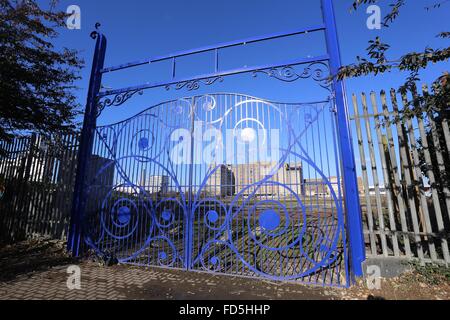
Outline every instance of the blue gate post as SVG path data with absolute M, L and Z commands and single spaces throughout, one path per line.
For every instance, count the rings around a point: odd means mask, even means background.
M 81 133 L 78 157 L 78 163 L 75 182 L 69 234 L 67 247 L 74 257 L 81 255 L 81 244 L 83 227 L 82 227 L 84 211 L 86 204 L 86 199 L 85 180 L 89 167 L 89 163 L 92 151 L 95 131 L 98 108 L 97 103 L 97 97 L 101 87 L 102 74 L 101 71 L 104 66 L 105 55 L 107 43 L 105 36 L 95 31 L 90 36 L 97 39 L 93 61 L 86 107 L 84 117 L 83 127 Z
M 365 247 L 362 226 L 362 219 L 357 179 L 355 160 L 349 123 L 349 115 L 344 83 L 334 78 L 333 83 L 337 109 L 337 116 L 340 148 L 343 164 L 344 192 L 346 211 L 346 224 L 348 232 L 350 261 L 350 266 L 352 271 L 355 276 L 359 277 L 363 275 L 362 264 L 365 259 Z M 322 7 L 323 17 L 326 29 L 326 39 L 327 47 L 330 58 L 330 70 L 333 77 L 337 74 L 341 66 L 341 58 L 334 9 L 332 0 L 322 0 Z

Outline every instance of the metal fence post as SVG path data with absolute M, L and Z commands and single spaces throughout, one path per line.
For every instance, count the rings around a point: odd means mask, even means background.
M 346 224 L 348 237 L 349 241 L 350 265 L 352 271 L 355 276 L 359 277 L 363 275 L 362 264 L 365 259 L 365 248 L 363 234 L 362 219 L 354 154 L 349 123 L 349 114 L 344 85 L 344 83 L 334 78 L 333 84 L 336 102 L 339 140 L 343 165 L 343 173 L 345 194 L 346 218 Z M 341 61 L 336 22 L 332 0 L 322 0 L 322 7 L 323 17 L 326 29 L 325 33 L 326 37 L 327 48 L 330 58 L 330 70 L 332 75 L 336 75 L 341 66 Z
M 82 227 L 84 211 L 86 206 L 85 185 L 85 181 L 89 166 L 90 157 L 92 152 L 97 115 L 97 97 L 101 87 L 102 74 L 101 71 L 103 69 L 107 42 L 105 36 L 100 33 L 94 32 L 90 35 L 96 40 L 96 44 L 92 67 L 88 94 L 86 107 L 80 141 L 78 156 L 78 161 L 71 214 L 71 218 L 68 241 L 67 247 L 73 256 L 79 256 L 81 252 L 81 244 L 83 227 Z

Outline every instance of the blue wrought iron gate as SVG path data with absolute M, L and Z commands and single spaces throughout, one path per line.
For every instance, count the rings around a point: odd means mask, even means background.
M 103 66 L 106 49 L 106 38 L 98 32 L 92 33 L 97 42 L 81 144 L 68 247 L 76 255 L 80 254 L 82 241 L 99 254 L 117 258 L 122 263 L 166 267 L 281 280 L 295 280 L 307 283 L 343 286 L 349 285 L 353 275 L 360 276 L 364 252 L 354 159 L 349 131 L 343 84 L 337 81 L 329 82 L 327 77 L 338 70 L 340 61 L 331 0 L 322 0 L 324 25 L 197 49 L 109 68 Z M 229 75 L 245 73 L 267 76 L 289 82 L 307 78 L 312 79 L 327 92 L 322 101 L 303 103 L 275 102 L 240 94 L 224 93 L 202 95 L 161 103 L 119 123 L 98 127 L 95 120 L 105 108 L 121 105 L 147 89 L 159 87 L 194 90 L 202 85 L 209 86 Z M 327 40 L 328 54 L 281 63 L 223 71 L 218 70 L 218 51 L 224 48 L 309 32 L 324 32 Z M 170 81 L 108 91 L 100 91 L 102 74 L 165 60 L 172 60 L 174 79 Z M 208 51 L 216 52 L 216 71 L 210 74 L 186 79 L 176 79 L 176 58 Z

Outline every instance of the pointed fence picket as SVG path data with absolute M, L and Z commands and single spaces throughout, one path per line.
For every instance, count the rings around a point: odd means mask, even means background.
M 351 122 L 356 137 L 355 144 L 356 156 L 359 163 L 358 171 L 365 235 L 368 257 L 389 257 L 417 259 L 422 263 L 432 262 L 450 264 L 450 256 L 448 242 L 450 231 L 450 191 L 449 187 L 450 141 L 448 115 L 434 112 L 420 114 L 404 113 L 409 107 L 408 102 L 417 96 L 417 92 L 400 94 L 392 89 L 388 95 L 384 90 L 378 94 L 371 92 L 369 105 L 366 93 L 358 95 L 354 94 L 352 98 L 353 111 Z M 427 86 L 423 85 L 422 95 L 429 95 Z M 374 151 L 378 144 L 378 154 Z M 362 122 L 366 130 L 362 131 Z

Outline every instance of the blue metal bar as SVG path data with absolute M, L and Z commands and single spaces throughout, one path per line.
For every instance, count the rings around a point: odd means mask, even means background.
M 147 59 L 124 64 L 107 68 L 102 69 L 100 73 L 106 73 L 120 70 L 139 66 L 171 59 L 174 58 L 196 54 L 235 46 L 244 45 L 257 42 L 279 38 L 319 31 L 325 30 L 324 25 L 319 25 L 308 28 L 305 28 L 293 30 L 285 32 L 274 33 L 262 36 L 253 37 L 245 39 L 235 41 L 227 42 L 215 45 L 207 46 L 196 49 L 182 51 L 162 56 L 158 56 L 151 58 Z
M 172 60 L 172 78 L 173 80 L 176 76 L 176 60 L 175 56 Z
M 187 214 L 187 223 L 188 227 L 185 236 L 187 241 L 186 244 L 186 262 L 187 270 L 190 270 L 192 266 L 191 263 L 192 256 L 193 234 L 195 215 L 192 209 L 193 195 L 194 190 L 193 186 L 194 176 L 194 172 L 195 144 L 194 146 L 195 140 L 195 98 L 193 98 L 190 106 L 191 130 L 191 155 L 189 169 L 189 177 L 188 196 L 189 208 Z
M 100 98 L 111 95 L 119 94 L 131 91 L 138 90 L 143 90 L 153 88 L 162 87 L 179 83 L 185 82 L 196 81 L 218 77 L 221 77 L 251 72 L 260 70 L 264 70 L 273 68 L 277 68 L 285 66 L 292 66 L 311 63 L 317 62 L 321 62 L 329 60 L 329 55 L 323 55 L 315 57 L 299 59 L 281 62 L 279 63 L 267 65 L 262 65 L 251 67 L 246 67 L 240 68 L 224 71 L 208 74 L 200 75 L 194 77 L 179 79 L 174 79 L 170 81 L 165 82 L 147 83 L 141 85 L 102 92 L 99 95 Z
M 80 248 L 83 230 L 82 224 L 86 201 L 86 195 L 85 181 L 93 146 L 97 114 L 97 103 L 96 99 L 101 87 L 102 74 L 99 72 L 103 67 L 106 53 L 107 41 L 105 37 L 101 34 L 97 34 L 97 38 L 91 74 L 85 113 L 78 156 L 78 162 L 72 207 L 70 228 L 67 247 L 69 252 L 72 252 L 73 256 L 79 256 L 81 252 Z
M 215 71 L 216 73 L 219 72 L 219 51 L 217 48 L 215 51 Z
M 344 83 L 335 78 L 333 84 L 336 98 L 339 139 L 343 164 L 343 172 L 345 195 L 345 202 L 347 217 L 346 221 L 347 225 L 351 263 L 351 268 L 354 275 L 358 277 L 363 276 L 362 264 L 365 259 L 365 250 L 363 234 L 361 209 L 358 189 L 356 169 L 353 147 L 349 125 L 349 115 Z M 326 40 L 328 52 L 330 56 L 330 67 L 332 75 L 336 75 L 341 67 L 341 60 L 334 9 L 332 0 L 322 0 L 322 6 L 323 16 L 326 28 Z

